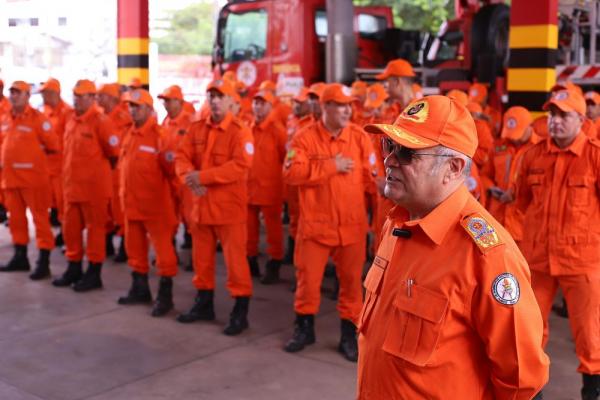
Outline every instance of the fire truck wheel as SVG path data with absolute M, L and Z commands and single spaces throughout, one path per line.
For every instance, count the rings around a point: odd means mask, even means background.
M 492 57 L 492 75 L 503 76 L 508 65 L 508 51 L 509 47 L 508 38 L 510 14 L 510 8 L 504 4 L 494 4 L 482 7 L 473 19 L 471 34 L 472 59 L 474 60 L 474 71 L 478 70 L 477 65 L 478 59 L 482 57 L 488 60 Z

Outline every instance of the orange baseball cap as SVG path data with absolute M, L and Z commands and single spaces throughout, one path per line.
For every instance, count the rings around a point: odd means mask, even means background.
M 233 97 L 237 94 L 234 87 L 230 81 L 221 79 L 217 79 L 212 81 L 207 88 L 207 92 L 212 91 L 210 90 L 215 90 L 219 92 L 224 95 Z
M 403 59 L 396 59 L 389 62 L 386 66 L 385 70 L 380 74 L 376 75 L 376 80 L 384 80 L 392 76 L 401 77 L 414 77 L 415 75 L 414 71 L 410 63 Z
M 466 107 L 469 102 L 468 96 L 467 93 L 457 89 L 451 89 L 446 95 L 453 98 L 461 104 Z
M 376 83 L 372 85 L 367 89 L 366 99 L 364 103 L 364 107 L 367 108 L 375 109 L 381 106 L 389 97 L 389 95 L 382 84 Z
M 140 78 L 135 77 L 131 79 L 128 85 L 129 87 L 139 89 L 137 88 L 142 88 L 142 83 Z
M 531 114 L 526 108 L 519 106 L 513 106 L 506 111 L 503 118 L 503 127 L 501 133 L 501 137 L 511 140 L 520 140 L 523 136 L 526 130 L 531 124 L 533 120 Z
M 464 105 L 449 97 L 438 95 L 432 95 L 412 102 L 404 109 L 393 124 L 371 124 L 365 126 L 365 130 L 370 133 L 383 133 L 400 145 L 413 149 L 422 149 L 441 145 L 464 154 L 472 158 L 478 146 L 478 142 L 475 123 L 471 115 Z
M 568 81 L 563 81 L 559 83 L 558 82 L 551 88 L 551 92 L 553 92 L 563 90 L 570 90 L 576 92 L 582 96 L 584 95 L 583 91 L 580 86 L 577 85 L 572 82 L 567 80 Z
M 101 86 L 99 90 L 98 89 L 98 94 L 104 94 L 112 97 L 119 98 L 121 97 L 120 90 L 120 85 L 117 83 L 109 83 Z
M 466 108 L 473 114 L 473 113 L 477 114 L 481 114 L 483 113 L 483 109 L 481 105 L 479 103 L 472 101 L 471 101 L 467 104 Z
M 302 87 L 300 91 L 297 95 L 292 98 L 293 101 L 296 101 L 302 103 L 307 101 L 308 99 L 308 97 L 309 89 L 305 87 Z
M 318 82 L 313 84 L 309 87 L 308 94 L 311 94 L 320 98 L 321 95 L 326 85 L 326 84 L 322 82 Z
M 274 93 L 276 92 L 276 85 L 273 81 L 269 80 L 266 80 L 262 82 L 259 87 L 259 91 L 270 91 Z
M 536 134 L 540 137 L 544 138 L 549 136 L 548 127 L 548 116 L 546 115 L 542 115 L 534 120 L 532 124 L 532 126 Z
M 570 90 L 560 90 L 553 93 L 552 97 L 543 105 L 543 110 L 548 111 L 551 104 L 553 104 L 561 110 L 565 112 L 569 112 L 574 111 L 578 113 L 583 116 L 587 115 L 586 114 L 586 103 L 582 95 L 574 91 Z
M 596 105 L 600 104 L 600 95 L 598 92 L 594 91 L 589 91 L 585 93 L 585 97 L 586 103 L 593 103 L 591 104 Z
M 270 104 L 274 104 L 275 98 L 272 93 L 272 92 L 265 90 L 261 90 L 256 93 L 253 97 L 254 99 L 258 98 L 262 99 Z
M 124 101 L 135 104 L 140 105 L 147 105 L 153 108 L 153 98 L 147 90 L 143 89 L 136 89 L 129 92 L 126 92 L 126 96 L 124 96 Z
M 415 99 L 422 99 L 424 96 L 423 90 L 421 86 L 417 83 L 413 83 L 411 87 L 412 87 L 413 94 Z
M 23 81 L 14 81 L 11 86 L 10 89 L 12 89 L 24 92 L 30 92 L 31 90 L 31 86 L 27 83 Z
M 344 104 L 350 103 L 356 100 L 356 98 L 352 96 L 352 92 L 350 88 L 344 85 L 337 83 L 333 83 L 329 84 L 326 84 L 319 98 L 321 103 L 334 102 Z
M 368 86 L 366 82 L 362 81 L 354 81 L 351 86 L 352 94 L 352 96 L 359 97 L 357 96 L 362 96 L 367 94 L 367 90 Z
M 488 95 L 488 89 L 484 84 L 476 82 L 470 85 L 468 93 L 468 100 L 472 102 L 483 103 Z
M 97 93 L 95 84 L 92 81 L 85 79 L 81 80 L 78 80 L 75 85 L 73 89 L 73 93 L 76 95 L 95 94 Z
M 61 92 L 61 87 L 60 83 L 57 79 L 51 78 L 50 78 L 40 86 L 39 91 L 40 92 L 47 91 L 45 90 L 52 91 L 59 93 Z
M 176 85 L 173 85 L 168 87 L 160 94 L 157 97 L 161 99 L 174 99 L 183 100 L 183 96 L 182 91 L 180 86 Z

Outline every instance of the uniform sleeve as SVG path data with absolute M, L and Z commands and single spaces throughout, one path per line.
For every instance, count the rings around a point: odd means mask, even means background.
M 98 128 L 97 132 L 99 143 L 105 157 L 109 159 L 118 157 L 120 149 L 120 139 L 115 127 L 109 118 L 103 116 L 100 120 L 98 124 Z
M 325 181 L 338 173 L 334 160 L 330 158 L 322 159 L 311 159 L 309 155 L 309 142 L 306 138 L 310 131 L 302 131 L 295 135 L 290 145 L 290 149 L 287 154 L 283 169 L 283 174 L 284 182 L 290 185 L 316 185 Z
M 175 164 L 174 162 L 175 173 L 182 182 L 184 181 L 185 177 L 188 173 L 197 169 L 193 162 L 194 152 L 194 124 L 190 129 L 187 134 L 182 137 L 175 151 Z
M 542 348 L 543 324 L 540 310 L 531 287 L 530 274 L 526 262 L 516 248 L 511 253 L 504 244 L 482 256 L 478 286 L 475 290 L 472 300 L 471 309 L 473 324 L 484 346 L 489 361 L 491 381 L 496 400 L 528 400 L 538 393 L 547 382 L 549 375 L 549 360 Z M 505 284 L 508 288 L 506 293 L 504 289 Z M 516 297 L 516 303 L 510 305 Z
M 252 134 L 249 128 L 239 126 L 240 131 L 237 139 L 233 141 L 232 158 L 221 165 L 201 170 L 199 178 L 202 185 L 225 184 L 234 182 L 244 178 L 251 166 L 254 152 L 254 146 Z
M 38 132 L 38 138 L 40 142 L 44 147 L 47 152 L 57 152 L 59 148 L 58 145 L 58 138 L 54 128 L 49 120 L 44 116 L 40 113 Z
M 174 140 L 170 140 L 167 136 L 164 131 L 161 130 L 159 137 L 159 162 L 162 170 L 166 177 L 171 181 L 175 176 L 175 157 L 176 145 Z

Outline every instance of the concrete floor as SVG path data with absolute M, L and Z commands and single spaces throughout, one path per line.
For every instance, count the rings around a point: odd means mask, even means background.
M 0 400 L 59 400 L 84 399 L 107 400 L 209 399 L 213 400 L 290 399 L 353 399 L 355 391 L 355 365 L 344 360 L 336 351 L 339 329 L 339 322 L 333 301 L 324 296 L 321 311 L 316 321 L 317 343 L 300 353 L 291 355 L 280 349 L 292 333 L 292 294 L 289 290 L 292 267 L 284 267 L 282 274 L 286 283 L 267 287 L 257 283 L 250 309 L 250 329 L 238 337 L 231 338 L 220 334 L 233 303 L 224 290 L 224 267 L 219 257 L 216 303 L 217 322 L 181 325 L 174 320 L 178 312 L 186 310 L 192 303 L 195 292 L 191 285 L 191 273 L 181 271 L 175 281 L 175 311 L 161 319 L 150 318 L 148 306 L 118 306 L 115 300 L 127 291 L 130 281 L 128 267 L 123 264 L 106 263 L 104 273 L 105 289 L 85 294 L 52 287 L 49 281 L 31 282 L 25 273 L 4 273 L 0 277 Z M 553 333 L 548 351 L 552 359 L 551 381 L 544 392 L 546 400 L 579 399 L 580 378 L 575 371 L 577 364 L 566 320 L 552 317 Z M 7 229 L 0 226 L 0 263 L 7 261 L 13 253 Z M 56 249 L 52 255 L 53 275 L 60 275 L 65 267 L 64 256 Z M 36 252 L 30 244 L 30 261 L 35 260 Z M 156 291 L 157 279 L 153 275 L 151 285 Z M 190 254 L 179 250 L 183 260 Z

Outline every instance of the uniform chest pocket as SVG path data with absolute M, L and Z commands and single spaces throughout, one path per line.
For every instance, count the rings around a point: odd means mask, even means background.
M 429 289 L 414 284 L 409 288 L 404 282 L 399 286 L 399 291 L 393 303 L 394 315 L 390 318 L 386 335 L 382 348 L 385 352 L 419 366 L 425 366 L 431 358 L 436 348 L 441 335 L 449 303 L 446 297 Z
M 366 290 L 364 303 L 358 321 L 357 331 L 360 332 L 365 328 L 369 319 L 373 308 L 376 302 L 381 289 L 384 273 L 388 263 L 388 261 L 378 256 L 377 255 L 364 281 L 364 286 Z
M 593 188 L 594 178 L 590 176 L 572 176 L 567 179 L 568 195 L 568 200 L 571 205 L 576 206 L 587 206 L 589 202 L 590 192 Z

